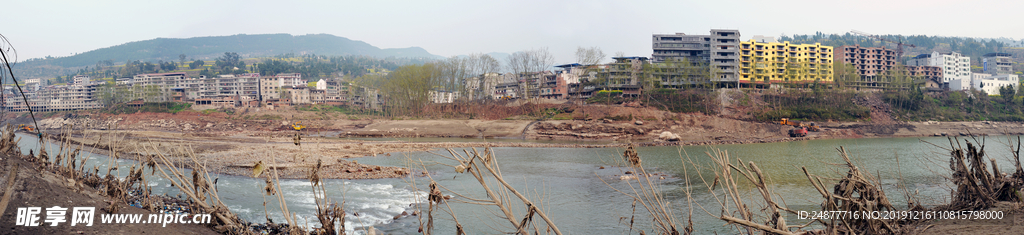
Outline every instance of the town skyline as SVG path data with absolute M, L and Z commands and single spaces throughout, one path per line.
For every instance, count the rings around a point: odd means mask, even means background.
M 189 1 L 143 3 L 118 1 L 101 4 L 57 1 L 13 2 L 14 9 L 29 9 L 5 15 L 3 19 L 8 22 L 19 22 L 3 33 L 18 51 L 18 61 L 49 56 L 61 57 L 136 41 L 158 38 L 182 38 L 244 34 L 284 33 L 296 35 L 325 33 L 362 41 L 383 48 L 420 47 L 435 55 L 449 56 L 495 52 L 507 53 L 548 47 L 558 63 L 572 63 L 576 47 L 599 47 L 608 55 L 647 56 L 651 55 L 650 34 L 706 34 L 708 29 L 739 29 L 744 41 L 755 35 L 778 37 L 782 35 L 825 33 L 843 34 L 854 29 L 876 34 L 889 34 L 1022 39 L 1024 33 L 1012 30 L 1012 15 L 992 13 L 987 6 L 999 5 L 1008 8 L 1024 6 L 1021 2 L 984 1 L 968 4 L 950 1 L 905 1 L 893 2 L 873 1 L 853 3 L 820 3 L 807 1 L 765 2 L 702 2 L 690 3 L 664 2 L 638 3 L 569 1 L 552 3 L 530 2 L 401 2 L 384 5 L 373 2 L 326 2 L 283 4 L 236 2 L 194 3 Z M 957 17 L 927 17 L 944 12 Z M 152 9 L 161 9 L 166 15 L 153 13 Z M 785 12 L 803 12 L 807 14 L 785 14 Z M 196 11 L 209 13 L 191 14 Z

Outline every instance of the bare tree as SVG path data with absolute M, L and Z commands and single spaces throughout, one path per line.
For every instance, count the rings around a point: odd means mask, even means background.
M 447 92 L 452 92 L 462 90 L 466 78 L 470 76 L 469 65 L 469 58 L 461 57 L 454 57 L 454 56 L 437 63 L 437 69 L 433 70 L 438 74 L 432 77 L 436 80 L 430 84 L 441 90 Z
M 606 56 L 600 48 L 596 47 L 585 48 L 583 47 L 578 47 L 576 53 L 577 63 L 582 65 L 587 66 L 598 64 L 603 60 Z
M 498 70 L 500 70 L 500 63 L 494 58 L 489 55 L 476 53 L 469 56 L 467 64 L 470 75 L 474 76 L 468 83 L 473 83 L 466 88 L 472 87 L 474 89 L 472 90 L 465 89 L 464 94 L 471 95 L 469 98 L 476 99 L 483 99 L 488 90 L 487 87 L 489 86 L 493 88 L 496 84 Z
M 536 73 L 544 71 L 552 66 L 554 62 L 554 57 L 546 48 L 515 52 L 507 58 L 507 65 L 509 70 L 518 76 L 523 77 L 523 82 L 519 84 L 522 88 L 524 98 L 529 98 L 530 77 Z

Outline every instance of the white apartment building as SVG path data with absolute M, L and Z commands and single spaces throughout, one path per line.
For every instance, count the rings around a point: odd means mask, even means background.
M 4 108 L 9 111 L 19 112 L 28 111 L 28 106 L 34 111 L 63 111 L 83 109 L 99 108 L 103 107 L 96 96 L 96 88 L 97 84 L 81 85 L 62 85 L 48 86 L 38 91 L 25 91 L 25 97 L 29 98 L 27 103 L 20 97 L 5 97 L 4 104 Z M 9 95 L 13 95 L 16 93 L 12 90 Z M 4 95 L 8 95 L 7 90 Z
M 965 84 L 969 82 L 971 78 L 970 61 L 970 57 L 968 57 L 956 52 L 944 53 L 934 52 L 930 54 L 922 54 L 907 61 L 906 66 L 934 66 L 942 68 L 942 82 L 950 84 L 950 89 L 953 90 L 952 80 L 964 79 L 967 81 L 960 82 Z
M 155 74 L 140 74 L 133 77 L 132 86 L 135 93 L 148 93 L 147 88 L 153 86 L 157 92 L 156 96 L 148 97 L 153 100 L 146 100 L 149 102 L 165 102 L 170 101 L 170 94 L 172 94 L 172 89 L 178 87 L 178 83 L 184 81 L 186 78 L 186 73 L 159 73 Z M 138 97 L 144 97 L 142 94 L 134 94 Z
M 49 85 L 48 83 L 48 79 L 42 78 L 35 78 L 33 79 L 29 79 L 25 80 L 25 89 L 28 89 L 32 91 L 37 91 Z
M 278 87 L 286 87 L 284 86 L 294 87 L 305 86 L 307 82 L 301 79 L 301 73 L 283 73 L 276 76 L 278 80 Z

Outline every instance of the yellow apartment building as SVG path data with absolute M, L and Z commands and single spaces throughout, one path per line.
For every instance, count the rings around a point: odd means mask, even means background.
M 833 47 L 820 45 L 820 43 L 812 44 L 792 44 L 788 42 L 760 42 L 751 40 L 744 42 L 740 42 L 739 50 L 740 64 L 740 82 L 745 83 L 749 86 L 766 85 L 779 83 L 802 84 L 817 82 L 821 83 L 833 83 Z

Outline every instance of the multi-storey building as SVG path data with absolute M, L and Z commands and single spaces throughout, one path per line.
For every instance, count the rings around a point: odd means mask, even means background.
M 495 91 L 495 87 L 502 79 L 503 74 L 495 73 L 486 73 L 466 79 L 465 84 L 468 94 L 466 95 L 472 99 L 489 99 L 493 97 Z
M 905 66 L 908 76 L 921 78 L 925 79 L 925 84 L 926 88 L 933 89 L 932 91 L 945 90 L 949 89 L 948 84 L 942 83 L 942 68 L 935 66 Z
M 670 34 L 653 34 L 652 39 L 652 46 L 653 50 L 652 59 L 653 63 L 661 63 L 668 60 L 685 61 L 702 66 L 707 66 L 709 70 L 714 71 L 711 75 L 710 81 L 718 83 L 739 82 L 738 51 L 740 32 L 736 30 L 712 29 L 710 35 L 687 35 L 682 33 Z
M 634 86 L 639 85 L 640 81 L 643 77 L 645 72 L 643 68 L 648 62 L 648 58 L 644 57 L 613 57 L 613 62 L 608 64 L 607 69 L 600 71 L 599 77 L 603 77 L 607 79 L 607 85 L 611 87 L 628 86 Z
M 258 100 L 259 92 L 259 83 L 261 76 L 257 73 L 248 73 L 244 74 L 236 75 L 235 83 L 237 88 L 236 91 L 238 92 L 237 96 L 240 96 L 242 102 L 246 102 L 254 100 Z
M 77 75 L 73 77 L 73 83 L 76 84 L 86 84 L 90 83 L 90 77 L 87 75 Z
M 738 30 L 712 30 L 711 51 L 711 64 L 712 70 L 715 74 L 711 80 L 715 82 L 724 83 L 728 83 L 733 82 L 738 83 L 739 79 L 738 56 L 739 53 L 738 48 L 740 34 Z
M 48 83 L 48 79 L 42 78 L 35 78 L 33 79 L 27 79 L 24 88 L 33 91 L 37 91 L 49 85 Z
M 495 86 L 494 92 L 492 98 L 498 100 L 515 98 L 519 98 L 519 92 L 520 86 L 515 82 L 509 82 L 507 83 L 500 83 Z
M 284 73 L 276 75 L 279 83 L 278 87 L 283 87 L 287 86 L 291 87 L 306 86 L 307 82 L 301 79 L 301 73 Z
M 53 85 L 41 88 L 39 91 L 26 91 L 24 96 L 28 98 L 27 104 L 24 99 L 17 97 L 7 97 L 4 101 L 4 106 L 7 110 L 16 112 L 27 111 L 30 106 L 33 111 L 64 111 L 84 109 L 100 108 L 104 106 L 99 102 L 96 91 L 98 83 L 90 83 L 86 84 L 62 85 Z M 17 94 L 12 91 L 11 95 Z
M 1012 63 L 1010 58 L 1012 55 L 1008 53 L 988 53 L 983 55 L 982 59 L 983 73 L 1000 74 L 1013 74 L 1012 67 Z
M 792 44 L 788 42 L 761 42 L 754 40 L 740 43 L 740 82 L 752 84 L 791 83 L 809 83 L 814 82 L 829 83 L 833 82 L 833 48 L 829 46 L 823 46 L 818 43 L 814 44 Z
M 835 60 L 853 66 L 859 78 L 847 82 L 849 86 L 860 88 L 880 88 L 884 89 L 895 88 L 907 88 L 912 85 L 921 85 L 927 81 L 923 80 L 910 80 L 911 77 L 921 77 L 931 79 L 937 88 L 948 88 L 948 81 L 946 75 L 949 71 L 942 66 L 931 65 L 927 60 L 919 62 L 917 58 L 911 60 L 903 67 L 899 66 L 899 59 L 895 50 L 884 47 L 861 47 L 860 45 L 842 46 L 835 49 Z M 935 75 L 936 70 L 940 72 L 942 79 Z M 919 66 L 934 66 L 931 68 L 919 68 Z M 904 68 L 900 71 L 890 71 L 898 68 Z
M 259 85 L 258 96 L 262 96 L 263 101 L 279 99 L 282 97 L 282 90 L 288 88 L 303 87 L 307 86 L 307 82 L 301 79 L 301 73 L 283 73 L 275 76 L 265 76 L 259 79 L 258 87 Z
M 347 94 L 345 87 L 341 83 L 334 79 L 320 79 L 316 84 L 315 89 L 311 91 L 311 102 L 317 104 L 329 104 L 338 105 L 345 101 Z
M 907 66 L 931 66 L 940 67 L 942 70 L 942 82 L 948 84 L 954 80 L 970 79 L 972 73 L 970 69 L 970 59 L 971 58 L 955 52 L 945 53 L 934 52 L 930 54 L 921 54 L 907 61 Z
M 279 79 L 275 76 L 265 76 L 260 79 L 260 89 L 259 94 L 261 98 L 259 98 L 265 102 L 269 100 L 278 100 L 281 96 L 281 91 L 279 88 L 281 87 Z
M 851 46 L 850 45 L 837 47 L 834 54 L 835 60 L 853 65 L 861 79 L 866 83 L 872 83 L 877 76 L 894 67 L 897 66 L 897 54 L 895 50 L 882 47 L 863 47 L 856 45 Z
M 133 89 L 134 97 L 143 98 L 150 102 L 164 102 L 171 101 L 171 94 L 174 92 L 172 88 L 179 88 L 178 83 L 184 81 L 187 75 L 182 72 L 177 73 L 140 74 L 133 77 L 132 85 Z
M 311 91 L 308 87 L 304 86 L 299 86 L 297 87 L 292 87 L 284 88 L 283 90 L 285 94 L 285 98 L 292 104 L 308 104 L 312 103 L 311 96 Z
M 6 110 L 7 102 L 7 100 L 12 98 L 13 97 L 15 93 L 12 91 L 14 91 L 11 87 L 0 84 L 0 109 L 2 109 Z

